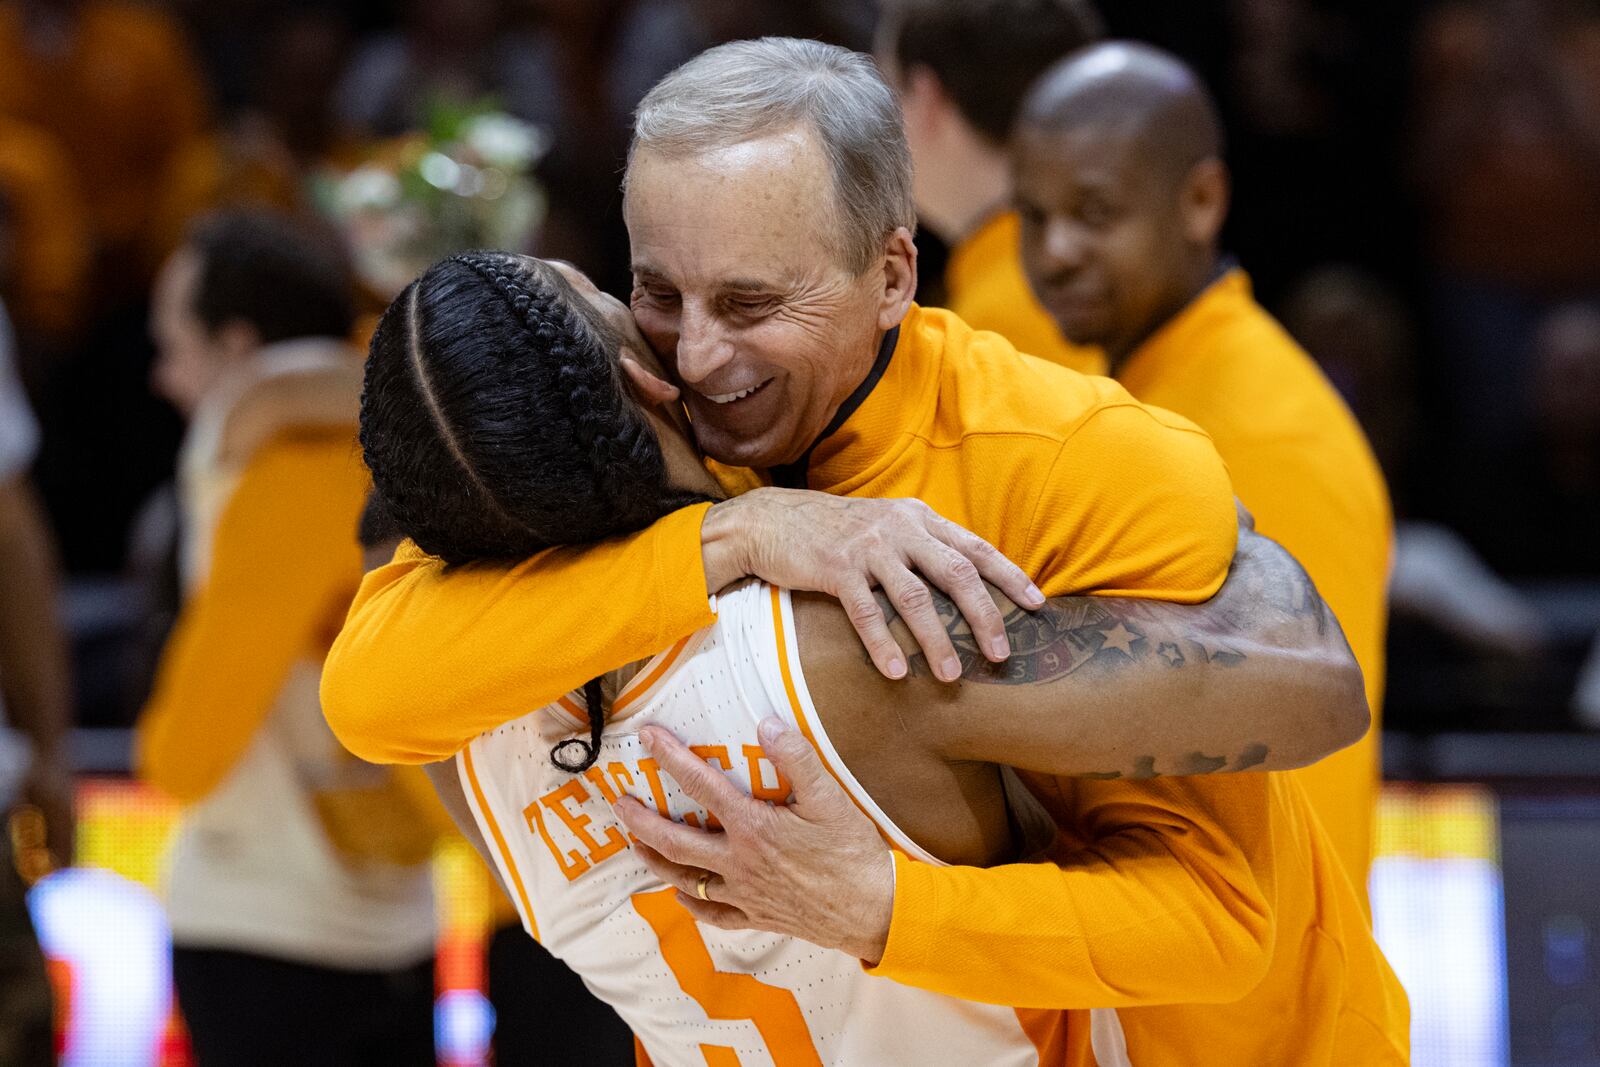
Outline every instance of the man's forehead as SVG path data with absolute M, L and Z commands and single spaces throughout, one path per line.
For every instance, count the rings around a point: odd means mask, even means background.
M 776 143 L 769 139 L 763 144 L 748 142 L 691 158 L 665 157 L 637 160 L 630 174 L 626 212 L 635 275 L 668 277 L 679 284 L 711 285 L 730 290 L 757 290 L 791 283 L 822 268 L 837 266 L 836 227 L 832 188 L 824 160 L 807 157 L 794 142 Z
M 1142 177 L 1142 132 L 1136 123 L 1111 121 L 1093 121 L 1062 127 L 1024 126 L 1014 142 L 1013 159 L 1019 176 L 1025 180 L 1070 180 L 1077 185 L 1091 186 L 1132 184 Z

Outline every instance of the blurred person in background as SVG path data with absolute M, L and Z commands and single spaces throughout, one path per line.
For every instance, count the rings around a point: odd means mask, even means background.
M 200 1064 L 433 1064 L 434 913 L 428 862 L 438 823 L 415 791 L 389 770 L 360 763 L 341 749 L 324 722 L 317 694 L 322 660 L 363 572 L 355 531 L 368 484 L 354 441 L 362 364 L 346 342 L 353 316 L 350 278 L 337 249 L 279 215 L 252 213 L 216 216 L 201 223 L 161 270 L 154 298 L 154 329 L 160 353 L 153 384 L 190 420 L 179 471 L 182 523 L 181 568 L 187 597 L 136 735 L 136 769 L 143 778 L 186 805 L 165 878 L 178 998 Z
M 0 289 L 16 333 L 18 368 L 26 384 L 36 390 L 55 360 L 82 334 L 84 299 L 93 248 L 88 213 L 78 189 L 78 179 L 59 141 L 46 130 L 0 115 Z
M 1443 360 L 1438 384 L 1448 404 L 1452 445 L 1447 454 L 1457 469 L 1452 503 L 1462 526 L 1482 509 L 1482 481 L 1474 467 L 1524 443 L 1537 417 L 1534 335 L 1544 314 L 1568 301 L 1600 298 L 1600 131 L 1600 10 L 1584 0 L 1444 0 L 1427 13 L 1417 37 L 1411 167 L 1422 201 L 1433 327 Z
M 253 65 L 247 95 L 231 111 L 222 127 L 190 142 L 174 159 L 152 217 L 153 241 L 169 252 L 179 246 L 190 220 L 209 211 L 230 206 L 266 206 L 308 214 L 313 210 L 310 183 L 319 170 L 352 168 L 361 162 L 367 142 L 337 120 L 332 105 L 333 92 L 353 43 L 348 23 L 330 11 L 308 8 L 265 14 L 258 29 L 259 62 Z
M 73 708 L 67 646 L 57 613 L 57 568 L 52 539 L 28 477 L 39 434 L 13 366 L 10 330 L 0 310 L 0 814 L 8 815 L 0 842 L 0 1064 L 33 1067 L 55 1063 L 52 996 L 46 967 L 25 902 L 23 873 L 36 878 L 44 867 L 72 862 L 74 843 L 72 784 L 67 743 Z M 14 854 L 15 845 L 49 856 Z M 32 841 L 13 840 L 31 834 Z
M 559 104 L 552 83 L 555 71 L 529 34 L 515 24 L 504 0 L 408 0 L 400 28 L 371 37 L 357 47 L 336 91 L 335 109 L 340 122 L 377 137 L 393 136 L 419 127 L 424 122 L 429 104 L 438 98 L 469 103 L 493 95 L 504 110 L 527 121 L 553 126 Z
M 1112 375 L 1138 399 L 1184 415 L 1208 432 L 1229 468 L 1236 492 L 1264 532 L 1299 558 L 1340 620 L 1363 669 L 1373 725 L 1362 742 L 1296 773 L 1365 901 L 1380 772 L 1378 752 L 1391 520 L 1384 477 L 1357 422 L 1313 361 L 1253 299 L 1249 276 L 1218 249 L 1230 193 L 1220 120 L 1207 88 L 1180 59 L 1147 46 L 1112 42 L 1086 49 L 1050 70 L 1028 95 L 1013 143 L 1023 252 L 1032 286 L 1071 342 L 1103 348 Z
M 875 44 L 879 66 L 900 95 L 914 168 L 913 185 L 920 221 L 952 248 L 945 274 L 945 305 L 974 329 L 997 331 L 1022 351 L 1086 373 L 1104 373 L 1104 358 L 1097 350 L 1068 342 L 1030 289 L 1023 270 L 1007 146 L 1024 94 L 1042 72 L 1103 33 L 1099 16 L 1084 0 L 887 0 Z
M 1283 309 L 1284 325 L 1336 385 L 1364 429 L 1399 501 L 1405 499 L 1406 470 L 1420 465 L 1415 376 L 1416 331 L 1407 310 L 1395 294 L 1374 277 L 1350 266 L 1327 266 L 1311 273 L 1291 290 Z M 1396 618 L 1415 618 L 1481 652 L 1528 657 L 1543 648 L 1547 626 L 1532 603 L 1493 571 L 1454 528 L 1401 515 L 1395 526 L 1394 561 L 1389 585 L 1390 607 Z
M 1555 578 L 1600 579 L 1600 304 L 1600 300 L 1558 305 L 1538 319 L 1529 347 L 1531 423 L 1504 449 L 1471 472 L 1471 480 L 1479 485 L 1479 504 L 1470 533 L 1492 562 L 1514 573 Z
M 180 27 L 158 7 L 112 0 L 14 0 L 0 8 L 0 113 L 34 124 L 58 137 L 73 164 L 92 223 L 98 260 L 94 281 L 102 288 L 101 302 L 140 297 L 155 261 L 146 240 L 149 211 L 175 154 L 205 129 L 209 110 L 208 93 Z

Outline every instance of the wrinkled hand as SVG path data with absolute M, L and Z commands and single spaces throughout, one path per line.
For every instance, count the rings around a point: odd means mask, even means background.
M 762 722 L 759 733 L 766 755 L 794 790 L 789 806 L 777 806 L 749 797 L 715 767 L 695 755 L 669 732 L 654 726 L 640 730 L 641 741 L 683 790 L 723 824 L 722 833 L 698 829 L 668 820 L 630 796 L 615 804 L 615 813 L 639 842 L 634 846 L 652 872 L 679 891 L 678 898 L 698 921 L 723 929 L 757 929 L 796 937 L 876 963 L 888 938 L 894 883 L 892 853 L 870 820 L 855 806 L 801 735 L 773 717 Z M 702 872 L 712 872 L 705 901 L 695 894 Z
M 949 682 L 961 677 L 960 661 L 937 614 L 927 583 L 939 588 L 957 605 L 988 659 L 1002 662 L 1010 652 L 1002 616 L 983 584 L 988 581 L 1018 605 L 1031 610 L 1044 606 L 1044 597 L 1023 572 L 986 541 L 940 516 L 920 500 L 850 498 L 803 490 L 761 488 L 711 507 L 701 528 L 709 582 L 714 590 L 748 574 L 782 587 L 828 594 L 839 600 L 880 672 L 893 680 L 906 676 L 906 657 L 892 635 L 873 588 L 881 588 L 922 649 L 937 678 Z

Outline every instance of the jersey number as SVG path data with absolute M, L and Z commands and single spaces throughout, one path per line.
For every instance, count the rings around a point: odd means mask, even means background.
M 673 888 L 633 895 L 633 906 L 655 932 L 660 944 L 662 955 L 683 991 L 700 1005 L 711 1020 L 747 1020 L 755 1024 L 777 1067 L 822 1067 L 800 1007 L 792 992 L 760 982 L 755 976 L 717 971 L 694 918 L 677 900 Z M 710 1067 L 734 1067 L 739 1063 L 733 1050 L 722 1046 L 700 1046 Z

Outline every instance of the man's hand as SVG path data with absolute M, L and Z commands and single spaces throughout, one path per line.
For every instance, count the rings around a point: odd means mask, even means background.
M 667 731 L 654 726 L 641 729 L 640 740 L 682 789 L 722 823 L 723 833 L 698 829 L 668 820 L 629 796 L 615 804 L 615 813 L 637 840 L 636 850 L 653 873 L 679 890 L 679 899 L 697 920 L 722 929 L 758 929 L 800 938 L 875 963 L 880 959 L 889 933 L 894 883 L 892 853 L 871 821 L 855 806 L 801 735 L 774 718 L 761 722 L 759 733 L 766 755 L 794 790 L 789 806 L 776 806 L 751 798 Z M 696 893 L 703 875 L 709 873 L 705 901 Z
M 998 663 L 1011 653 L 1003 619 L 983 583 L 987 580 L 1020 606 L 1032 610 L 1042 606 L 1045 598 L 1025 574 L 985 540 L 944 519 L 919 500 L 846 498 L 813 491 L 761 488 L 715 505 L 709 511 L 701 528 L 709 593 L 749 574 L 790 589 L 825 593 L 840 601 L 878 670 L 892 680 L 906 676 L 906 657 L 891 633 L 873 588 L 881 588 L 924 652 L 936 678 L 949 683 L 960 678 L 961 664 L 937 613 L 928 583 L 943 591 L 959 608 L 984 654 Z

